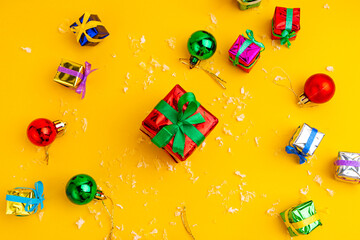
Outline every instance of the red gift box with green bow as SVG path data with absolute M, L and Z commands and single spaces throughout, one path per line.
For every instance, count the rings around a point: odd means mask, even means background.
M 168 94 L 165 98 L 158 103 L 154 109 L 145 119 L 142 123 L 141 130 L 142 131 L 151 138 L 152 142 L 157 146 L 166 150 L 173 158 L 177 162 L 186 160 L 205 139 L 215 127 L 218 123 L 218 119 L 202 106 L 200 104 L 193 93 L 187 92 L 177 84 Z
M 292 8 L 276 7 L 274 15 L 272 22 L 272 39 L 280 39 L 281 46 L 282 45 L 287 44 L 288 48 L 291 45 L 290 40 L 295 40 L 298 32 L 300 29 L 300 8 Z

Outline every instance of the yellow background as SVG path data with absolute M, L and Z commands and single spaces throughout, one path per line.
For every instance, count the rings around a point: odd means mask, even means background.
M 360 37 L 357 1 L 264 0 L 259 8 L 240 12 L 235 0 L 187 0 L 123 1 L 97 0 L 29 1 L 4 1 L 1 5 L 0 25 L 1 33 L 1 141 L 0 207 L 1 239 L 104 239 L 109 229 L 109 220 L 102 204 L 74 205 L 65 197 L 65 185 L 74 174 L 83 173 L 91 174 L 106 194 L 123 207 L 115 206 L 115 224 L 124 230 L 114 231 L 118 239 L 133 239 L 135 232 L 144 239 L 189 239 L 177 214 L 178 207 L 186 206 L 188 220 L 196 239 L 289 239 L 286 229 L 278 216 L 271 216 L 265 212 L 274 206 L 276 214 L 307 199 L 313 199 L 324 225 L 305 238 L 314 240 L 357 237 L 358 231 L 358 201 L 360 194 L 358 186 L 335 181 L 333 163 L 339 150 L 359 152 L 358 135 L 360 128 L 358 121 L 359 81 L 357 41 Z M 166 153 L 151 143 L 139 130 L 142 121 L 157 103 L 178 82 L 185 90 L 194 92 L 200 102 L 221 121 L 207 139 L 203 150 L 197 150 L 186 163 L 176 165 Z M 291 92 L 273 83 L 274 75 L 282 75 L 270 70 L 281 66 L 290 76 L 295 91 L 300 94 L 307 78 L 316 72 L 326 72 L 336 81 L 337 90 L 333 101 L 314 108 L 299 108 Z M 224 91 L 200 69 L 190 70 L 178 61 L 178 57 L 189 57 L 186 46 L 188 38 L 195 30 L 208 30 L 217 38 L 218 52 L 203 64 L 217 72 L 229 83 Z M 32 187 L 36 180 L 44 181 L 46 197 L 42 220 L 36 215 L 24 218 L 5 215 L 5 195 L 7 190 L 16 187 Z M 301 29 L 291 48 L 273 46 L 270 37 L 271 21 L 275 6 L 301 7 Z M 30 143 L 25 135 L 28 123 L 39 117 L 68 121 L 68 131 L 51 145 L 49 166 L 42 164 L 43 151 Z M 255 68 L 248 75 L 228 62 L 228 50 L 239 34 L 244 34 L 247 29 L 252 29 L 256 38 L 267 46 Z M 85 10 L 98 15 L 111 35 L 96 47 L 81 47 L 70 32 L 63 33 L 57 28 L 71 23 L 81 16 Z M 284 148 L 297 127 L 304 122 L 327 134 L 309 164 L 299 165 L 295 156 L 285 154 Z M 62 57 L 80 63 L 88 61 L 98 70 L 89 76 L 86 96 L 83 101 L 78 94 L 54 82 L 53 78 Z M 239 98 L 246 104 L 245 108 L 236 112 L 236 116 L 244 114 L 245 120 L 239 123 L 233 115 L 238 104 L 228 103 L 229 96 Z M 168 72 L 151 64 L 151 58 L 170 67 Z M 172 37 L 176 39 L 175 49 L 171 49 L 165 40 Z M 241 194 L 245 196 L 255 192 L 255 198 L 241 202 Z M 312 180 L 317 174 L 324 180 L 321 186 Z M 81 217 L 85 222 L 81 229 L 77 229 L 76 222 Z M 300 194 L 300 190 L 308 185 L 310 190 L 306 196 Z M 88 208 L 101 212 L 97 221 Z M 150 77 L 153 82 L 144 89 L 144 81 Z M 325 71 L 326 66 L 334 66 L 334 73 Z M 24 52 L 21 47 L 31 47 L 32 53 Z M 232 214 L 227 211 L 230 207 L 240 210 Z M 234 136 L 225 135 L 224 128 L 230 130 Z M 139 40 L 143 35 L 146 41 L 140 47 Z M 216 17 L 217 24 L 212 23 L 210 13 Z M 235 175 L 235 171 L 245 174 L 245 178 Z M 334 197 L 327 193 L 326 188 L 334 191 Z M 88 123 L 86 131 L 83 130 L 85 117 Z M 141 61 L 147 65 L 145 70 L 139 65 Z M 251 95 L 241 94 L 241 87 Z M 222 138 L 223 146 L 219 146 L 218 136 Z M 327 2 L 331 9 L 323 8 Z M 127 94 L 122 90 L 128 86 Z

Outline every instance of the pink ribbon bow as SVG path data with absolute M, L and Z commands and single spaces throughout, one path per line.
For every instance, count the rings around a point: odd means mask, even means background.
M 87 62 L 85 62 L 85 65 L 84 74 L 83 74 L 80 72 L 75 71 L 71 69 L 66 68 L 61 66 L 59 66 L 58 71 L 63 73 L 71 75 L 77 77 L 81 79 L 81 81 L 78 87 L 75 89 L 76 93 L 81 94 L 82 92 L 82 100 L 85 96 L 86 90 L 86 84 L 87 76 L 94 71 L 98 69 L 95 69 L 91 70 L 91 64 Z
M 75 89 L 76 93 L 81 94 L 82 92 L 82 100 L 85 96 L 86 90 L 86 84 L 87 76 L 94 71 L 98 69 L 95 69 L 91 70 L 91 64 L 87 62 L 85 62 L 85 68 L 84 73 L 82 77 L 82 80 L 78 87 Z

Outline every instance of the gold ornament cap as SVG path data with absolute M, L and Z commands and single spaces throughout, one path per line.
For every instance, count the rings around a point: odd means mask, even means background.
M 303 93 L 299 96 L 299 100 L 298 105 L 303 105 L 311 103 L 311 102 L 307 96 L 306 97 L 305 93 Z
M 107 199 L 107 198 L 104 193 L 100 190 L 98 189 L 96 193 L 94 198 L 97 200 L 103 200 Z
M 53 123 L 56 129 L 57 133 L 58 136 L 62 136 L 66 131 L 67 123 L 60 120 L 57 120 L 53 121 Z

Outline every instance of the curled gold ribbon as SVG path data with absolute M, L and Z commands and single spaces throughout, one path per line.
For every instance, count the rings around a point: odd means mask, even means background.
M 194 67 L 202 70 L 206 73 L 213 79 L 224 89 L 226 89 L 226 88 L 223 83 L 226 83 L 226 81 L 221 78 L 214 73 L 202 67 L 202 66 L 197 65 Z M 183 58 L 179 58 L 179 61 L 184 64 L 190 66 L 189 62 L 188 64 L 188 59 Z
M 181 212 L 181 219 L 184 227 L 189 236 L 194 240 L 195 240 L 195 238 L 192 233 L 189 225 L 187 220 L 186 213 L 186 207 L 184 206 Z
M 101 41 L 103 39 L 95 39 L 89 36 L 86 31 L 90 29 L 94 28 L 98 26 L 103 26 L 103 24 L 99 21 L 88 21 L 90 17 L 90 13 L 86 12 L 85 12 L 83 16 L 83 19 L 81 23 L 79 18 L 76 22 L 77 26 L 72 26 L 71 29 L 76 35 L 76 39 L 78 43 L 81 37 L 83 33 L 84 34 L 87 40 L 90 42 L 96 43 Z
M 111 226 L 110 231 L 106 239 L 107 240 L 111 240 L 115 238 L 113 238 L 114 224 L 114 205 L 112 199 L 107 196 L 106 195 L 104 200 L 103 201 L 102 199 L 102 204 L 103 204 L 110 217 L 111 221 Z M 111 203 L 111 211 L 109 210 L 104 201 L 105 200 L 108 199 L 109 199 Z
M 48 165 L 49 159 L 49 150 L 48 152 L 50 145 L 44 147 L 45 156 L 44 161 L 46 164 L 47 165 Z

